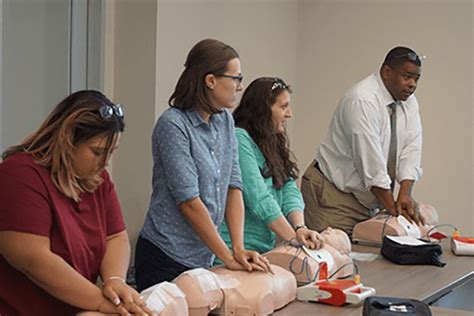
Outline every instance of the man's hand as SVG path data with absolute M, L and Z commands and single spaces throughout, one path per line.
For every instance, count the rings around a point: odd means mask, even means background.
M 407 194 L 399 194 L 398 199 L 396 202 L 396 209 L 397 213 L 402 215 L 408 219 L 412 224 L 413 222 L 419 225 L 424 225 L 425 223 L 423 216 L 421 215 L 415 202 L 411 196 Z

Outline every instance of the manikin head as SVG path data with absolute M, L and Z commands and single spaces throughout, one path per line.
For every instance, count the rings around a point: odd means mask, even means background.
M 330 227 L 324 230 L 321 234 L 323 238 L 325 244 L 330 246 L 338 250 L 341 254 L 346 255 L 350 253 L 351 249 L 351 243 L 348 235 L 343 231 L 339 229 L 334 229 Z
M 186 302 L 185 295 L 175 284 L 167 282 L 163 282 L 144 290 L 140 294 L 143 298 L 149 308 L 160 316 L 188 315 L 188 306 Z
M 418 208 L 420 213 L 423 217 L 426 225 L 433 226 L 437 224 L 438 224 L 439 217 L 437 213 L 437 212 L 433 206 L 419 202 L 418 204 Z

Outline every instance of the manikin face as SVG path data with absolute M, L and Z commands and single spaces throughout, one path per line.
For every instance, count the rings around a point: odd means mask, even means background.
M 271 107 L 272 113 L 272 119 L 275 129 L 277 133 L 284 133 L 286 128 L 286 123 L 288 119 L 292 117 L 292 112 L 290 106 L 290 95 L 287 90 L 283 90 L 278 96 L 275 102 Z
M 383 66 L 382 71 L 382 78 L 387 89 L 391 94 L 395 101 L 406 101 L 410 95 L 412 95 L 416 89 L 418 81 L 421 75 L 421 68 L 413 63 L 406 60 L 402 65 L 395 68 L 392 68 L 386 65 Z
M 107 137 L 96 137 L 88 140 L 78 145 L 74 150 L 73 167 L 77 175 L 82 179 L 92 178 L 100 173 L 107 166 L 112 154 L 118 147 L 120 139 L 120 134 L 117 134 L 113 143 L 111 152 L 107 153 L 106 149 Z
M 321 234 L 324 240 L 324 243 L 331 246 L 336 249 L 342 254 L 348 254 L 351 250 L 351 243 L 349 238 L 347 234 L 343 231 L 339 229 L 334 229 L 330 227 L 326 228 Z
M 237 57 L 228 62 L 226 71 L 223 76 L 219 76 L 209 75 L 206 79 L 206 83 L 210 90 L 210 97 L 213 104 L 218 108 L 233 108 L 237 97 L 237 93 L 243 90 L 243 85 L 239 79 L 237 78 L 241 76 L 241 68 L 240 61 Z M 225 77 L 230 76 L 232 77 Z

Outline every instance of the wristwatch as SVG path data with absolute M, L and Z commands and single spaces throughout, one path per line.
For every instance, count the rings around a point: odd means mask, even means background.
M 295 232 L 296 232 L 301 228 L 305 228 L 306 229 L 307 228 L 306 225 L 302 224 L 300 225 L 296 225 L 294 228 Z

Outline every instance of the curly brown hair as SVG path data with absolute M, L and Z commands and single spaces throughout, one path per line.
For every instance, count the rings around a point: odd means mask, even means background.
M 265 167 L 261 172 L 264 177 L 272 177 L 273 181 L 273 186 L 278 189 L 282 187 L 290 178 L 297 179 L 299 172 L 294 156 L 289 147 L 289 142 L 286 131 L 282 133 L 277 133 L 272 120 L 272 112 L 271 107 L 276 101 L 279 95 L 284 91 L 292 93 L 291 87 L 280 78 L 262 77 L 255 80 L 248 86 L 243 95 L 239 105 L 233 113 L 236 126 L 246 130 L 258 146 L 266 160 Z

